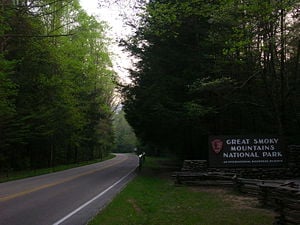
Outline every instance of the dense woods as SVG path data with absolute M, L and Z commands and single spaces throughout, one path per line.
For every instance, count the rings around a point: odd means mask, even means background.
M 182 158 L 207 158 L 207 136 L 220 134 L 229 135 L 274 134 L 283 138 L 286 144 L 300 144 L 300 76 L 299 72 L 300 54 L 300 5 L 298 0 L 228 0 L 224 1 L 198 0 L 173 0 L 129 1 L 135 7 L 142 6 L 144 11 L 138 10 L 140 19 L 128 23 L 136 28 L 135 35 L 120 42 L 135 58 L 136 63 L 130 73 L 132 82 L 123 88 L 125 116 L 134 130 L 142 146 L 155 153 L 172 152 Z M 78 0 L 0 0 L 0 171 L 39 168 L 101 158 L 113 149 L 120 152 L 133 150 L 137 142 L 121 111 L 115 115 L 112 110 L 116 79 L 107 49 L 108 40 L 105 36 L 106 25 L 99 22 L 81 9 Z M 108 1 L 98 0 L 103 4 Z
M 132 83 L 123 89 L 127 118 L 142 143 L 159 152 L 167 151 L 172 152 L 183 158 L 207 158 L 207 141 L 209 135 L 231 134 L 235 135 L 268 134 L 278 135 L 284 139 L 286 144 L 300 144 L 300 76 L 299 72 L 300 48 L 300 5 L 298 0 L 280 0 L 276 1 L 246 0 L 208 1 L 198 0 L 154 0 L 147 4 L 136 33 L 133 37 L 123 41 L 123 45 L 139 60 L 131 72 Z
M 111 64 L 107 48 L 107 40 L 104 35 L 105 25 L 100 23 L 93 17 L 89 16 L 81 9 L 78 0 L 0 0 L 0 172 L 5 170 L 32 169 L 101 158 L 109 153 L 113 146 L 112 109 L 115 75 L 111 68 Z
M 125 114 L 123 110 L 120 110 L 115 113 L 113 121 L 113 126 L 115 135 L 115 140 L 113 152 L 117 152 L 121 153 L 132 152 L 136 149 L 138 145 L 138 141 L 131 127 L 125 118 Z

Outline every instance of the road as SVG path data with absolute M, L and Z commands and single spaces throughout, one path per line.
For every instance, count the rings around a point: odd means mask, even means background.
M 128 181 L 134 177 L 135 173 L 135 169 L 138 165 L 138 160 L 137 156 L 129 154 L 117 154 L 116 157 L 110 160 L 95 164 L 41 176 L 9 182 L 0 184 L 0 225 L 83 225 L 111 201 L 114 196 L 122 189 Z

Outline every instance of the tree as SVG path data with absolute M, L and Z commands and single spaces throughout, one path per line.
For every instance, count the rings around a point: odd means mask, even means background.
M 245 1 L 238 3 L 235 1 L 228 2 L 221 11 L 220 15 L 228 14 L 232 21 L 235 19 L 238 23 L 232 25 L 232 34 L 229 38 L 226 54 L 236 61 L 244 63 L 244 67 L 240 67 L 252 72 L 245 77 L 246 85 L 253 88 L 254 93 L 250 94 L 254 97 L 251 102 L 258 104 L 262 114 L 264 115 L 270 129 L 269 132 L 275 130 L 281 137 L 295 138 L 295 123 L 289 118 L 299 118 L 288 106 L 296 104 L 294 97 L 297 95 L 295 91 L 299 85 L 295 77 L 298 72 L 295 69 L 299 63 L 297 60 L 297 43 L 299 39 L 295 38 L 293 30 L 297 31 L 297 26 L 299 26 L 299 4 L 295 1 L 287 1 L 286 0 L 265 2 L 257 1 Z M 251 81 L 257 86 L 247 85 Z M 225 20 L 220 17 L 216 20 Z M 228 11 L 237 13 L 229 14 Z
M 115 74 L 112 70 L 109 55 L 106 47 L 108 42 L 104 35 L 105 25 L 96 21 L 94 17 L 89 16 L 81 9 L 78 1 L 71 0 L 58 1 L 46 0 L 40 1 L 21 1 L 2 1 L 0 18 L 4 25 L 0 29 L 1 42 L 0 63 L 1 67 L 0 74 L 1 83 L 0 88 L 1 105 L 0 114 L 1 139 L 0 148 L 0 160 L 6 161 L 5 167 L 16 169 L 36 168 L 76 162 L 103 157 L 111 151 L 113 143 L 112 118 L 112 102 L 115 79 Z
M 291 104 L 299 106 L 295 101 L 300 83 L 295 82 L 298 72 L 299 59 L 296 45 L 287 40 L 292 40 L 297 43 L 292 27 L 298 27 L 299 19 L 291 19 L 292 12 L 299 12 L 299 6 L 296 1 L 272 1 L 268 2 L 254 1 L 223 1 L 205 2 L 198 0 L 193 1 L 150 1 L 146 8 L 146 13 L 142 15 L 141 22 L 135 36 L 123 43 L 131 53 L 140 60 L 136 65 L 136 69 L 131 72 L 133 83 L 124 89 L 125 101 L 125 111 L 129 122 L 133 127 L 138 137 L 149 144 L 161 149 L 168 149 L 185 157 L 207 158 L 207 136 L 213 134 L 250 134 L 254 133 L 267 134 L 271 133 L 296 140 L 298 123 L 292 123 L 298 118 L 297 109 L 287 106 Z
M 120 111 L 115 113 L 114 120 L 115 138 L 115 147 L 114 151 L 117 152 L 133 152 L 134 148 L 136 148 L 138 143 L 135 135 L 132 129 L 126 120 L 125 117 L 124 111 Z
M 128 120 L 134 128 L 139 137 L 152 145 L 162 148 L 178 152 L 178 154 L 188 154 L 196 151 L 198 139 L 197 136 L 201 136 L 202 128 L 197 126 L 192 117 L 196 110 L 205 115 L 212 111 L 212 108 L 198 105 L 191 97 L 188 89 L 199 76 L 208 75 L 206 65 L 197 63 L 197 61 L 208 61 L 210 57 L 207 38 L 209 24 L 206 15 L 194 15 L 193 9 L 195 6 L 186 2 L 175 2 L 158 1 L 149 3 L 147 14 L 144 18 L 143 25 L 138 32 L 136 37 L 128 44 L 128 48 L 141 59 L 137 65 L 137 71 L 132 71 L 132 76 L 135 86 L 125 90 L 127 98 L 125 105 Z M 187 149 L 185 153 L 182 150 Z

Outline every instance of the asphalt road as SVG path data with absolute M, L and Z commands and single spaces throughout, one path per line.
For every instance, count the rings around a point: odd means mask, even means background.
M 138 165 L 138 160 L 137 156 L 129 154 L 118 154 L 115 158 L 104 162 L 50 174 L 0 184 L 0 225 L 84 225 L 98 212 L 109 203 L 112 199 L 126 184 L 131 179 L 135 176 L 135 170 Z

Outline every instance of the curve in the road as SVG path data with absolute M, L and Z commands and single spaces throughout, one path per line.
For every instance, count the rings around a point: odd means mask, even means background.
M 40 186 L 33 188 L 20 192 L 6 196 L 2 197 L 1 195 L 0 197 L 0 202 L 8 201 L 9 200 L 26 195 L 40 190 L 58 185 L 72 180 L 77 179 L 83 176 L 95 173 L 105 169 L 109 167 L 111 167 L 126 160 L 126 158 L 125 158 L 120 161 L 115 162 L 111 164 L 104 166 L 98 169 L 89 171 L 72 176 L 55 182 Z
M 113 199 L 115 195 L 121 191 L 132 178 L 136 175 L 135 171 L 139 162 L 137 155 L 127 154 L 118 154 L 115 158 L 104 162 L 50 174 L 0 184 L 0 225 L 84 225 L 96 214 L 100 211 Z

